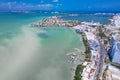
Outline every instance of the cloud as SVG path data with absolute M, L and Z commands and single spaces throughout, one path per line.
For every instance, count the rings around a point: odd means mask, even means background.
M 36 8 L 43 10 L 49 10 L 54 6 L 51 4 L 40 4 L 33 7 L 35 8 L 38 9 Z
M 58 2 L 60 0 L 53 0 L 53 2 Z
M 35 5 L 31 4 L 29 4 L 22 2 L 8 2 L 4 3 L 0 3 L 0 10 L 51 10 L 53 6 L 53 4 L 43 4 L 43 3 Z
M 54 5 L 50 4 L 40 4 L 37 6 L 42 7 L 50 7 Z

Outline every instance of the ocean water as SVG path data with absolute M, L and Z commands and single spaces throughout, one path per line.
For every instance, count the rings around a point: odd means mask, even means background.
M 97 14 L 78 14 L 78 16 L 63 16 L 62 18 L 67 20 L 71 19 L 69 20 L 77 20 L 81 21 L 94 22 L 98 22 L 102 24 L 108 24 L 109 23 L 109 19 L 114 15 L 109 15 L 105 14 L 107 15 L 100 14 L 96 15 Z
M 73 48 L 77 48 L 84 51 L 84 44 L 83 44 L 81 36 L 76 34 L 76 32 L 68 28 L 69 27 L 60 28 L 56 26 L 51 26 L 44 28 L 34 27 L 30 27 L 29 24 L 37 21 L 49 16 L 54 15 L 52 14 L 27 14 L 9 13 L 0 13 L 0 80 L 73 80 L 73 77 L 74 71 L 69 70 L 74 66 L 73 62 L 72 64 L 68 62 L 70 58 L 70 56 L 65 55 L 71 52 L 74 52 L 79 55 L 80 59 L 84 60 L 84 56 L 82 55 Z M 66 17 L 69 18 L 71 17 Z M 106 16 L 105 19 L 106 21 Z
M 82 41 L 80 41 L 80 37 L 72 30 L 66 27 L 64 28 L 59 28 L 55 26 L 53 26 L 45 28 L 34 28 L 29 26 L 30 23 L 35 22 L 49 16 L 51 16 L 51 14 L 24 14 L 6 13 L 0 13 L 0 59 L 0 80 L 71 80 L 72 78 L 72 73 L 73 73 L 70 69 L 73 65 L 68 62 L 69 56 L 65 55 L 68 53 L 72 51 L 75 51 L 74 48 L 84 49 L 84 47 Z M 81 60 L 83 56 L 81 54 Z

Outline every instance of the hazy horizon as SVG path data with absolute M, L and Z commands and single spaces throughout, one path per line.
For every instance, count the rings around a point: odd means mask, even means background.
M 79 11 L 83 12 L 81 11 L 92 12 L 96 11 L 99 12 L 119 12 L 120 10 L 120 1 L 116 0 L 84 0 L 86 1 L 82 0 L 71 1 L 67 0 L 63 1 L 64 0 L 30 0 L 32 1 L 26 0 L 1 0 L 0 3 L 0 11 L 32 11 L 30 10 L 35 11 L 35 10 L 44 11 Z

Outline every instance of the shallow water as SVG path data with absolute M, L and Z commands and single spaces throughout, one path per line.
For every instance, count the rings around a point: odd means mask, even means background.
M 48 14 L 49 15 L 39 14 L 22 14 L 4 13 L 0 13 L 2 18 L 0 20 L 1 24 L 0 22 L 0 80 L 71 80 L 73 76 L 72 77 L 73 72 L 69 69 L 74 65 L 68 62 L 69 56 L 66 55 L 66 54 L 75 50 L 74 48 L 84 49 L 84 46 L 82 41 L 80 41 L 80 37 L 72 30 L 66 27 L 64 28 L 59 28 L 55 26 L 53 26 L 45 28 L 35 28 L 28 26 L 29 24 L 45 17 L 51 16 Z M 83 55 L 80 54 L 82 59 L 84 58 Z

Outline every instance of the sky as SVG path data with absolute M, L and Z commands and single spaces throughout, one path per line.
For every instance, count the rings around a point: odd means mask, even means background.
M 120 11 L 120 0 L 0 0 L 0 11 L 7 11 L 14 10 L 12 11 L 25 10 L 44 10 L 49 11 L 47 10 L 51 11 L 49 10 L 60 11 Z

